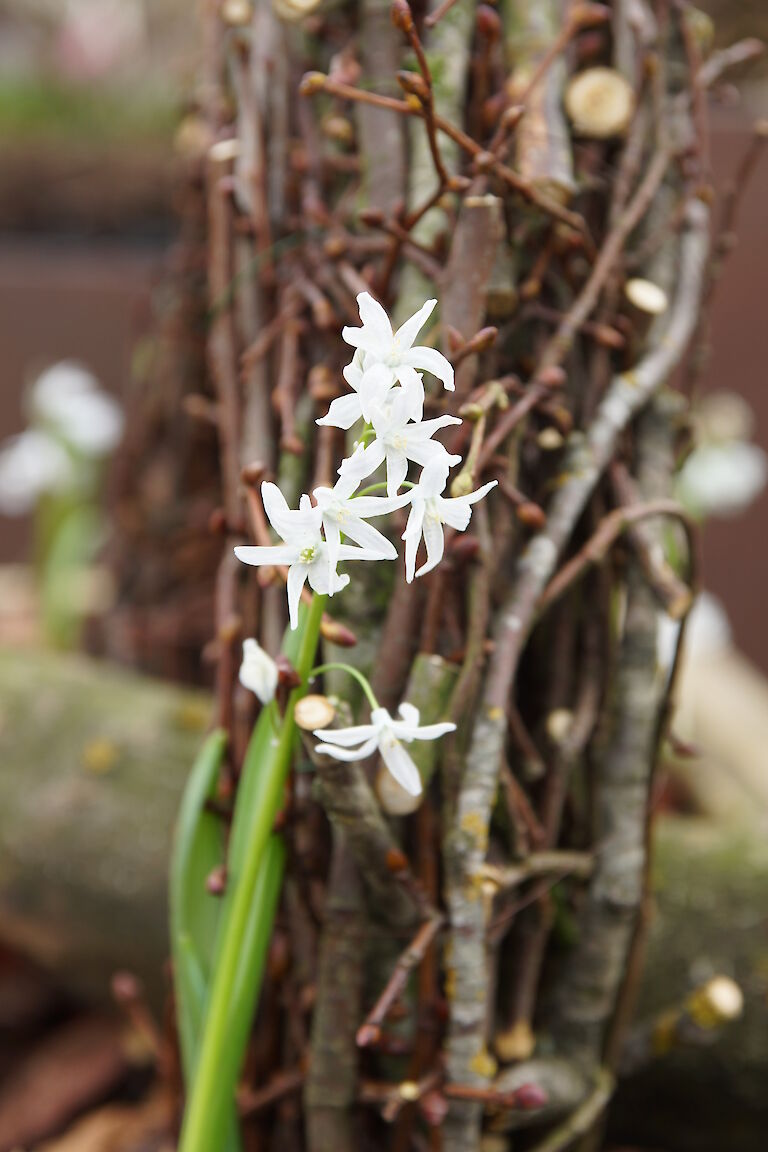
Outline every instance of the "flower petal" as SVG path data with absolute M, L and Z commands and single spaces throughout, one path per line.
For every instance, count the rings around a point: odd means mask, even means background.
M 386 732 L 380 740 L 379 745 L 379 750 L 388 770 L 403 788 L 412 795 L 419 795 L 422 791 L 422 785 L 419 773 L 411 757 L 391 732 Z
M 395 497 L 406 478 L 408 470 L 408 456 L 403 452 L 395 449 L 387 448 L 386 452 L 387 472 L 387 494 L 389 498 Z
M 425 512 L 425 505 L 423 500 L 418 500 L 413 503 L 402 539 L 405 541 L 405 559 L 406 581 L 409 583 L 413 581 L 415 573 L 415 568 L 418 549 L 422 534 L 422 530 Z
M 290 545 L 278 545 L 276 546 L 238 546 L 234 548 L 235 555 L 243 563 L 254 566 L 293 564 L 297 558 L 297 548 Z
M 400 365 L 396 372 L 396 376 L 408 399 L 408 417 L 416 423 L 422 422 L 425 397 L 425 393 L 422 375 L 408 365 Z
M 335 398 L 331 403 L 325 416 L 315 422 L 321 426 L 329 426 L 347 430 L 363 417 L 362 408 L 360 396 L 356 393 Z
M 337 729 L 323 729 L 313 732 L 322 741 L 343 747 L 351 747 L 377 737 L 377 730 L 374 724 L 366 724 Z
M 289 508 L 281 491 L 274 483 L 264 482 L 261 486 L 261 496 L 268 519 L 277 533 L 287 542 L 292 542 L 300 533 L 319 532 L 320 516 L 317 509 L 306 503 L 296 511 Z
M 427 562 L 417 571 L 416 576 L 422 576 L 436 567 L 443 558 L 444 550 L 444 537 L 443 526 L 437 518 L 427 515 L 424 520 L 423 533 L 427 551 Z
M 440 496 L 445 489 L 450 468 L 450 460 L 448 452 L 435 454 L 424 467 L 419 478 L 417 487 L 420 494 L 425 500 Z
M 288 571 L 287 582 L 287 590 L 290 625 L 292 630 L 296 629 L 298 625 L 299 604 L 303 587 L 309 571 L 309 565 L 299 562 L 291 565 Z
M 436 349 L 418 346 L 405 353 L 402 357 L 402 362 L 415 368 L 427 371 L 442 381 L 446 390 L 453 391 L 455 388 L 453 367 L 443 354 Z
M 408 702 L 404 701 L 398 706 L 398 712 L 405 724 L 418 729 L 420 715 L 419 709 L 415 706 Z
M 354 515 L 366 519 L 388 514 L 409 504 L 412 498 L 411 489 L 394 497 L 387 497 L 365 496 L 356 497 L 350 502 L 349 509 Z
M 352 516 L 344 521 L 343 529 L 346 536 L 352 540 L 362 548 L 378 554 L 381 559 L 389 559 L 393 560 L 397 558 L 397 550 L 392 542 L 374 527 L 358 517 Z
M 351 762 L 366 759 L 375 751 L 378 745 L 378 739 L 376 735 L 357 749 L 345 749 L 329 744 L 327 740 L 330 733 L 326 730 L 320 730 L 315 734 L 325 736 L 325 742 L 316 746 L 315 752 L 329 756 L 340 761 Z
M 410 350 L 416 337 L 423 327 L 437 304 L 437 299 L 426 300 L 423 306 L 399 327 L 394 337 L 395 342 L 403 352 Z
M 357 300 L 362 324 L 361 328 L 345 326 L 342 330 L 342 338 L 353 347 L 360 348 L 375 355 L 386 356 L 391 352 L 393 333 L 387 314 L 380 304 L 369 293 L 365 292 L 358 295 Z
M 441 722 L 435 724 L 423 726 L 413 733 L 413 739 L 422 740 L 434 740 L 456 730 L 456 724 L 451 722 Z

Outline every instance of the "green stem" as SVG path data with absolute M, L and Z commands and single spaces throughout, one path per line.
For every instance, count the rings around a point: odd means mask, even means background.
M 379 704 L 367 679 L 359 670 L 348 664 L 339 662 L 331 662 L 313 668 L 309 675 L 310 680 L 326 671 L 335 670 L 346 672 L 358 682 L 362 689 L 372 709 L 379 709 Z
M 228 881 L 211 980 L 210 995 L 198 1060 L 179 1144 L 179 1152 L 211 1152 L 222 1147 L 261 984 L 265 959 L 282 879 L 285 852 L 281 839 L 272 833 L 292 758 L 295 730 L 293 715 L 296 702 L 306 691 L 306 682 L 316 654 L 325 597 L 315 596 L 309 609 L 303 609 L 299 629 L 285 644 L 286 654 L 291 658 L 303 684 L 290 695 L 278 738 L 274 732 L 268 710 L 264 710 L 251 739 L 238 792 L 228 859 Z

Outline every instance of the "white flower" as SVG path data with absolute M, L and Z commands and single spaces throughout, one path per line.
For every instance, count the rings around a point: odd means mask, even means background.
M 313 495 L 320 510 L 330 568 L 334 572 L 338 561 L 342 535 L 346 536 L 364 549 L 374 553 L 381 559 L 393 560 L 397 558 L 397 550 L 392 542 L 365 520 L 369 518 L 387 514 L 408 503 L 410 499 L 410 492 L 394 497 L 353 496 L 366 474 L 363 448 L 359 447 L 353 456 L 344 461 L 339 471 L 340 476 L 333 488 L 319 487 L 314 490 Z
M 405 544 L 406 580 L 411 583 L 415 575 L 421 576 L 435 568 L 442 560 L 444 549 L 444 536 L 443 525 L 447 524 L 458 531 L 464 531 L 469 524 L 472 512 L 472 505 L 480 500 L 498 483 L 494 480 L 485 484 L 475 491 L 466 495 L 450 498 L 442 495 L 446 485 L 449 466 L 446 458 L 437 457 L 424 467 L 418 484 L 411 492 L 411 508 L 403 538 Z M 422 534 L 427 548 L 427 560 L 416 573 L 415 568 L 417 553 Z
M 408 702 L 399 705 L 400 720 L 393 719 L 385 708 L 372 709 L 370 724 L 335 730 L 317 730 L 314 734 L 324 742 L 317 746 L 316 751 L 342 761 L 355 761 L 365 759 L 378 750 L 391 774 L 411 795 L 420 795 L 422 788 L 419 773 L 410 755 L 402 745 L 401 741 L 409 743 L 415 740 L 433 740 L 455 730 L 456 724 L 445 722 L 419 727 L 419 710 Z
M 407 475 L 409 460 L 424 466 L 432 459 L 441 458 L 451 465 L 460 462 L 461 456 L 449 454 L 442 443 L 431 439 L 435 432 L 447 426 L 461 424 L 462 420 L 448 414 L 418 423 L 408 423 L 409 397 L 403 389 L 394 389 L 385 405 L 374 407 L 371 421 L 377 438 L 366 447 L 360 458 L 368 476 L 386 461 L 387 475 L 387 493 L 389 497 L 395 497 Z
M 348 343 L 365 353 L 361 367 L 366 371 L 375 364 L 385 365 L 404 387 L 414 386 L 415 369 L 424 370 L 438 377 L 449 391 L 454 389 L 454 371 L 448 360 L 437 349 L 413 345 L 416 337 L 435 307 L 437 300 L 429 300 L 394 333 L 385 309 L 368 293 L 364 292 L 356 297 L 363 327 L 344 327 L 342 337 Z
M 0 448 L 0 511 L 7 515 L 24 515 L 32 511 L 39 498 L 47 492 L 71 487 L 75 477 L 72 461 L 63 446 L 44 432 L 36 429 L 29 429 L 5 441 Z
M 678 477 L 678 493 L 683 503 L 698 515 L 734 515 L 748 506 L 765 487 L 768 476 L 768 459 L 764 451 L 756 445 L 741 441 L 704 444 L 696 448 L 686 460 Z
M 383 402 L 395 383 L 391 370 L 377 363 L 364 372 L 360 364 L 361 354 L 356 353 L 354 359 L 343 371 L 344 377 L 353 390 L 353 394 L 338 397 L 332 401 L 325 416 L 316 421 L 318 425 L 326 425 L 348 430 L 361 418 L 370 423 L 372 407 Z M 423 386 L 419 373 L 413 373 L 417 384 L 407 389 L 411 402 L 409 409 L 412 419 L 420 419 L 423 410 L 424 394 Z
M 120 405 L 112 397 L 100 390 L 97 379 L 86 368 L 74 361 L 63 361 L 52 366 L 39 377 L 32 390 L 32 400 L 35 413 L 52 426 L 52 430 L 76 450 L 90 457 L 104 457 L 115 448 L 122 435 L 124 420 Z
M 278 669 L 276 663 L 258 643 L 255 639 L 246 639 L 243 643 L 243 657 L 239 672 L 240 683 L 258 697 L 262 704 L 267 704 L 274 698 L 278 681 Z
M 238 559 L 249 565 L 288 565 L 287 590 L 291 628 L 295 629 L 298 624 L 298 610 L 302 590 L 307 579 L 314 592 L 331 596 L 349 584 L 349 576 L 339 574 L 329 566 L 327 546 L 321 535 L 322 512 L 318 506 L 313 508 L 307 495 L 302 495 L 298 511 L 289 509 L 284 497 L 276 485 L 266 482 L 260 487 L 264 507 L 271 524 L 283 541 L 279 546 L 237 546 L 234 551 Z M 342 561 L 347 559 L 372 560 L 381 558 L 378 553 L 341 544 L 338 549 L 338 560 Z

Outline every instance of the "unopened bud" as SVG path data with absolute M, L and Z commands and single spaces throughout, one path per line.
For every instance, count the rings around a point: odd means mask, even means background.
M 321 623 L 321 634 L 324 639 L 340 647 L 354 647 L 357 643 L 357 638 L 353 632 L 343 624 L 328 616 L 324 616 Z
M 537 530 L 541 530 L 546 524 L 546 515 L 542 508 L 534 502 L 527 501 L 518 505 L 516 509 L 517 518 L 527 527 Z
M 496 161 L 494 154 L 489 151 L 485 150 L 476 154 L 474 158 L 474 166 L 476 171 L 481 173 L 489 171 L 494 165 Z
M 567 378 L 565 370 L 558 364 L 543 368 L 537 375 L 535 380 L 544 387 L 554 389 L 562 387 L 565 383 Z
M 480 4 L 477 10 L 476 21 L 476 25 L 478 33 L 492 43 L 498 41 L 501 35 L 502 29 L 501 21 L 498 13 L 496 9 L 487 4 Z
M 391 11 L 391 19 L 394 26 L 406 34 L 410 33 L 414 27 L 414 23 L 410 5 L 404 0 L 394 0 Z
M 303 76 L 299 86 L 299 93 L 303 96 L 311 96 L 323 91 L 327 80 L 326 74 L 318 71 L 309 71 Z
M 210 895 L 219 896 L 223 895 L 226 889 L 227 879 L 226 869 L 224 865 L 219 865 L 212 870 L 207 877 L 205 884 L 206 890 Z
M 447 1099 L 441 1092 L 434 1090 L 425 1094 L 419 1101 L 419 1110 L 426 1124 L 432 1128 L 440 1128 L 445 1120 L 449 1106 Z
M 578 3 L 571 8 L 569 14 L 570 20 L 573 26 L 584 28 L 596 26 L 605 23 L 610 19 L 611 11 L 607 6 L 596 3 Z
M 418 73 L 402 70 L 397 73 L 397 80 L 403 90 L 407 93 L 416 97 L 422 103 L 428 103 L 430 99 L 430 90 L 424 78 Z
M 543 1108 L 548 1102 L 548 1097 L 546 1092 L 541 1086 L 531 1083 L 522 1085 L 515 1092 L 515 1101 L 518 1108 L 525 1111 L 531 1111 Z
M 352 123 L 345 117 L 336 115 L 327 117 L 323 120 L 322 125 L 323 134 L 328 138 L 344 145 L 350 145 L 354 139 L 354 129 Z

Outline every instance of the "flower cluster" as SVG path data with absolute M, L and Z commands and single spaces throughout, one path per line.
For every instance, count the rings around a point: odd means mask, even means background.
M 101 389 L 95 377 L 79 363 L 62 360 L 48 368 L 34 383 L 29 396 L 30 425 L 23 431 L 0 444 L 0 513 L 11 516 L 31 513 L 40 499 L 50 493 L 84 496 L 92 486 L 94 477 L 91 465 L 104 459 L 116 446 L 122 434 L 123 414 L 119 404 Z
M 461 461 L 434 438 L 436 431 L 462 421 L 448 414 L 424 421 L 424 370 L 438 378 L 449 392 L 454 389 L 453 367 L 438 350 L 413 343 L 438 302 L 429 300 L 394 333 L 385 310 L 366 292 L 357 296 L 362 327 L 344 327 L 342 337 L 356 352 L 343 374 L 352 392 L 334 400 L 319 424 L 347 430 L 363 420 L 365 427 L 353 453 L 341 463 L 334 488 L 318 487 L 313 492 L 314 501 L 304 494 L 297 510 L 290 509 L 277 486 L 264 482 L 261 491 L 267 517 L 283 543 L 272 546 L 244 546 L 234 549 L 240 561 L 253 565 L 288 565 L 287 588 L 291 628 L 297 628 L 299 603 L 305 582 L 317 593 L 332 595 L 346 586 L 350 576 L 338 573 L 339 562 L 354 560 L 389 560 L 398 557 L 393 543 L 367 521 L 411 505 L 404 534 L 407 581 L 424 574 L 440 563 L 444 548 L 444 525 L 463 532 L 470 521 L 472 506 L 494 486 L 495 480 L 468 494 L 452 498 L 444 495 L 450 468 Z M 360 486 L 383 466 L 386 480 L 369 488 L 386 488 L 386 496 L 374 496 Z M 428 555 L 425 563 L 416 571 L 417 551 L 423 537 Z M 411 463 L 422 467 L 418 482 L 409 484 L 406 479 Z

